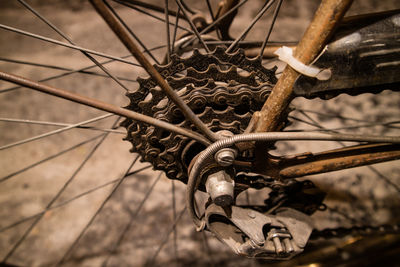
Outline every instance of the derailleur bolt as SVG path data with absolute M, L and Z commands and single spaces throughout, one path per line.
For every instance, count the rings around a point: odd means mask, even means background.
M 215 154 L 215 156 L 214 157 L 216 161 L 220 166 L 225 167 L 232 165 L 237 155 L 237 151 L 231 148 L 225 148 L 220 150 Z
M 226 207 L 232 205 L 234 201 L 234 180 L 224 171 L 219 171 L 208 176 L 206 183 L 206 190 L 209 194 L 212 200 L 215 204 L 219 206 Z

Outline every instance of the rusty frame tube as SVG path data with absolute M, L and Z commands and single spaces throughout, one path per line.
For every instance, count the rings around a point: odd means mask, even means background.
M 331 150 L 313 154 L 311 153 L 305 153 L 288 157 L 271 157 L 267 158 L 265 166 L 263 170 L 259 170 L 258 173 L 282 179 L 289 179 L 341 170 L 368 165 L 400 159 L 400 144 L 366 144 Z
M 127 31 L 115 17 L 102 0 L 90 0 L 90 2 L 96 10 L 120 40 L 147 72 L 157 83 L 166 94 L 170 100 L 172 100 L 181 111 L 187 119 L 191 121 L 196 127 L 202 133 L 210 140 L 215 141 L 219 139 L 219 136 L 210 130 L 185 103 L 181 100 L 177 93 L 173 90 L 143 54 L 129 35 Z
M 304 64 L 310 64 L 322 49 L 328 40 L 350 6 L 353 0 L 323 0 L 320 5 L 311 23 L 296 48 L 294 53 L 294 57 Z M 289 66 L 287 66 L 272 91 L 258 115 L 256 125 L 254 131 L 259 132 L 273 131 L 278 130 L 282 115 L 287 108 L 293 97 L 293 85 L 300 74 Z
M 37 82 L 21 77 L 0 71 L 0 80 L 4 80 L 29 88 L 65 99 L 101 110 L 132 119 L 136 121 L 140 121 L 151 125 L 165 129 L 169 131 L 189 137 L 205 145 L 209 145 L 210 143 L 206 138 L 199 134 L 184 128 L 179 127 L 169 123 L 123 108 L 104 102 L 67 91 Z

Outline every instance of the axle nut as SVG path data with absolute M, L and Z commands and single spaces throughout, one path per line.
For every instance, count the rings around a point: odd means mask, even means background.
M 216 205 L 224 207 L 232 205 L 234 200 L 234 180 L 224 171 L 220 171 L 210 175 L 207 179 L 206 184 L 206 189 L 210 196 L 213 201 Z

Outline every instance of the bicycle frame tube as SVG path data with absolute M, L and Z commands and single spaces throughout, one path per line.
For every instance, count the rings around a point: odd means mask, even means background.
M 309 65 L 320 52 L 334 32 L 346 12 L 353 2 L 352 0 L 322 0 L 321 3 L 305 33 L 294 51 L 294 57 L 305 65 Z M 282 126 L 281 123 L 289 104 L 293 98 L 293 89 L 295 82 L 300 75 L 299 73 L 289 66 L 286 66 L 281 76 L 260 111 L 253 114 L 252 120 L 245 132 L 264 132 L 279 131 Z M 265 173 L 265 165 L 272 167 L 273 157 L 268 154 L 268 145 L 264 142 L 256 146 L 255 153 L 256 160 L 253 167 L 257 173 Z M 334 164 L 334 170 L 346 169 L 348 164 Z M 252 144 L 244 144 L 239 147 L 241 149 L 248 148 Z M 275 173 L 275 177 L 279 177 L 279 173 Z
M 320 5 L 311 23 L 296 48 L 294 55 L 299 61 L 307 65 L 311 63 L 325 45 L 345 14 L 353 0 L 323 0 Z M 261 110 L 254 118 L 256 122 L 253 131 L 257 132 L 274 131 L 278 130 L 281 117 L 284 113 L 293 97 L 293 87 L 296 80 L 300 74 L 289 66 L 287 66 L 272 91 Z
M 352 168 L 400 159 L 400 144 L 365 144 L 336 149 L 317 153 L 304 153 L 297 155 L 281 157 L 276 157 L 269 155 L 267 158 L 263 160 L 263 169 L 258 168 L 257 173 L 281 179 L 288 179 L 329 172 Z

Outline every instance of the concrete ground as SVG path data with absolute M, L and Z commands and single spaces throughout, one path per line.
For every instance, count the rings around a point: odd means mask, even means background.
M 0 259 L 4 258 L 36 219 L 36 223 L 22 243 L 8 259 L 8 263 L 24 266 L 42 266 L 53 265 L 63 257 L 132 163 L 137 156 L 129 152 L 131 145 L 123 140 L 125 130 L 118 127 L 117 132 L 108 134 L 99 147 L 102 132 L 84 129 L 72 129 L 43 139 L 6 149 L 0 149 L 0 186 Z M 208 233 L 196 233 L 187 212 L 178 220 L 184 205 L 185 184 L 172 182 L 150 168 L 127 177 L 106 203 L 74 248 L 67 255 L 64 266 L 100 266 L 106 262 L 108 266 L 176 265 L 261 266 L 260 262 L 235 256 Z M 400 172 L 396 161 L 373 166 L 310 177 L 318 186 L 328 192 L 327 203 L 329 211 L 314 214 L 317 228 L 398 222 L 400 216 L 399 209 Z M 129 54 L 86 2 L 76 0 L 68 3 L 51 1 L 28 1 L 80 46 L 112 55 L 123 56 Z M 296 99 L 292 105 L 299 108 L 347 117 L 359 120 L 354 122 L 333 116 L 329 117 L 308 113 L 312 118 L 328 128 L 338 128 L 364 124 L 363 120 L 371 122 L 386 122 L 399 120 L 400 95 L 386 91 L 379 95 L 366 94 L 358 97 L 341 96 L 329 101 Z M 21 88 L 0 94 L 0 117 L 36 120 L 73 124 L 105 114 L 99 111 L 27 89 Z M 78 69 L 93 64 L 79 52 L 50 44 L 0 29 L 0 57 Z M 83 74 L 75 74 L 45 83 L 121 106 L 128 104 L 123 89 L 110 79 Z M 317 5 L 314 1 L 288 1 L 284 2 L 272 40 L 298 41 Z M 0 5 L 0 23 L 60 40 L 59 36 L 18 3 L 3 1 Z M 140 13 L 123 8 L 117 8 L 120 14 L 149 47 L 158 46 L 164 38 L 164 25 Z M 60 127 L 7 122 L 0 122 L 0 146 L 8 144 L 54 130 Z M 64 72 L 65 71 L 11 63 L 0 59 L 0 69 L 36 80 Z M 278 144 L 278 153 L 290 153 L 322 150 L 337 147 L 336 143 L 299 142 Z M 357 1 L 350 14 L 383 10 L 396 6 L 396 1 Z M 124 63 L 114 63 L 106 65 L 114 74 L 134 80 L 145 75 L 141 69 Z M 239 33 L 257 10 L 258 2 L 252 2 L 248 8 L 242 10 L 233 26 L 232 33 Z M 356 129 L 356 133 L 383 135 L 399 135 L 399 128 L 377 126 Z M 12 174 L 72 146 L 78 147 L 8 178 Z M 110 128 L 117 118 L 112 117 L 90 124 L 99 128 Z M 247 37 L 256 38 L 264 33 L 265 27 L 259 27 Z M 138 161 L 129 172 L 149 165 Z M 125 81 L 126 86 L 133 89 L 137 86 L 135 82 Z M 298 110 L 290 115 L 307 120 Z M 0 89 L 11 88 L 12 84 L 1 82 Z M 292 129 L 308 127 L 298 123 L 293 123 Z M 156 50 L 155 55 L 160 58 L 164 53 Z M 98 137 L 85 144 L 78 144 L 94 137 Z M 157 4 L 164 2 L 153 0 Z M 95 56 L 102 61 L 106 59 Z M 171 226 L 177 221 L 176 227 Z

